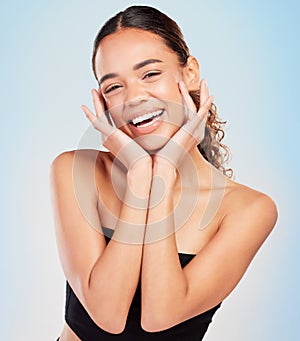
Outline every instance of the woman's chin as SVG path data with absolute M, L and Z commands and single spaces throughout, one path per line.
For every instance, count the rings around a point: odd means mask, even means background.
M 170 137 L 162 135 L 154 134 L 147 134 L 149 135 L 145 135 L 139 136 L 134 138 L 135 142 L 137 143 L 144 149 L 151 154 L 155 154 L 155 153 L 166 145 L 166 144 L 170 139 Z

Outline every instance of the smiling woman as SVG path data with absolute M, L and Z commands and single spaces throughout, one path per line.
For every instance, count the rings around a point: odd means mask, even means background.
M 145 135 L 154 132 L 162 137 L 170 138 L 184 121 L 184 117 L 181 108 L 181 94 L 178 87 L 178 83 L 183 76 L 183 70 L 175 53 L 166 46 L 163 40 L 153 33 L 132 28 L 120 30 L 103 38 L 97 49 L 94 60 L 95 66 L 95 73 L 100 85 L 99 92 L 105 103 L 116 126 L 132 138 Z M 195 59 L 191 57 L 189 77 L 194 77 L 195 89 L 199 86 L 196 73 L 198 69 Z M 142 145 L 148 149 L 157 149 L 164 140 L 156 138 L 146 145 Z M 118 46 L 118 54 L 115 53 L 115 46 Z M 143 143 L 140 137 L 139 144 Z M 128 103 L 124 108 L 123 103 Z
M 104 138 L 104 145 L 109 151 L 83 150 L 66 152 L 56 157 L 51 166 L 52 193 L 58 249 L 67 284 L 65 326 L 59 341 L 83 340 L 88 341 L 119 339 L 126 340 L 202 340 L 216 310 L 239 282 L 256 253 L 275 225 L 277 212 L 274 202 L 267 195 L 232 181 L 224 164 L 228 150 L 221 143 L 224 134 L 205 80 L 200 78 L 200 69 L 197 59 L 191 56 L 178 25 L 164 14 L 149 6 L 132 6 L 107 21 L 95 39 L 93 57 L 93 70 L 99 85 L 92 93 L 96 116 L 85 106 L 81 106 L 88 119 Z

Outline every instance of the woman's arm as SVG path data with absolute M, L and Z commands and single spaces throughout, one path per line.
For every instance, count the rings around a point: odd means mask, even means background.
M 173 204 L 174 196 L 173 190 L 177 175 L 177 169 L 182 161 L 182 156 L 198 144 L 204 136 L 205 119 L 212 100 L 208 95 L 208 88 L 202 79 L 200 87 L 200 109 L 172 138 L 164 148 L 155 156 L 153 178 L 160 178 L 164 184 L 165 193 L 158 205 L 153 205 L 157 200 L 161 185 L 161 181 L 153 181 L 150 197 L 150 207 L 148 213 L 142 264 L 142 325 L 144 329 L 152 332 L 166 329 L 205 311 L 220 303 L 235 287 L 243 275 L 255 254 L 274 226 L 277 218 L 276 206 L 270 198 L 263 194 L 241 186 L 239 190 L 234 192 L 235 197 L 231 199 L 234 205 L 219 225 L 216 234 L 201 250 L 188 265 L 182 269 L 179 260 L 174 230 Z M 187 105 L 192 112 L 193 104 L 185 87 L 180 84 L 180 89 Z
M 88 217 L 84 216 L 82 211 L 78 204 L 75 194 L 72 179 L 72 171 L 74 156 L 74 152 L 66 152 L 57 157 L 52 164 L 51 175 L 52 193 L 58 249 L 64 273 L 73 290 L 94 321 L 103 329 L 112 333 L 119 333 L 124 329 L 129 308 L 139 280 L 144 232 L 147 208 L 147 201 L 144 207 L 131 204 L 127 189 L 114 236 L 125 243 L 113 240 L 107 246 L 102 232 L 97 209 L 97 194 L 87 186 L 89 179 L 85 180 L 85 175 L 81 173 L 81 187 L 85 192 L 81 194 L 88 210 Z M 141 194 L 148 198 L 150 185 L 145 184 L 146 173 L 150 168 L 143 163 L 140 168 L 136 166 L 134 171 L 129 172 L 127 181 L 131 181 L 132 177 L 138 182 L 138 176 L 143 175 L 143 189 L 139 188 Z M 82 162 L 88 162 L 87 151 L 83 151 Z M 136 244 L 130 244 L 129 232 L 134 239 Z
M 175 225 L 171 218 L 161 220 L 159 225 L 166 237 L 156 242 L 144 245 L 142 268 L 142 328 L 151 332 L 163 330 L 171 327 L 201 313 L 206 311 L 221 302 L 235 287 L 243 275 L 257 251 L 272 230 L 277 218 L 276 206 L 270 198 L 264 194 L 248 189 L 243 193 L 236 194 L 235 207 L 223 220 L 219 227 L 218 231 L 212 239 L 194 258 L 189 264 L 182 269 L 179 260 L 175 237 L 175 233 L 170 234 Z M 171 212 L 173 203 L 172 182 L 169 177 L 173 169 L 162 168 L 155 173 L 165 180 L 167 185 L 165 195 L 159 206 L 149 210 L 148 219 L 150 226 L 153 220 L 157 221 L 159 217 L 165 217 Z M 149 234 L 147 225 L 146 238 L 150 243 L 156 235 L 152 230 Z
M 92 91 L 96 117 L 86 106 L 82 107 L 87 117 L 94 126 L 106 138 L 104 144 L 123 165 L 126 170 L 125 181 L 125 192 L 117 223 L 113 237 L 107 247 L 103 236 L 97 208 L 98 196 L 92 185 L 94 174 L 87 172 L 86 167 L 95 170 L 95 157 L 86 156 L 92 151 L 77 151 L 62 154 L 54 160 L 51 169 L 51 178 L 58 247 L 62 266 L 67 279 L 75 293 L 93 320 L 103 329 L 112 333 L 120 333 L 125 327 L 127 316 L 139 279 L 141 264 L 142 251 L 148 203 L 152 174 L 152 161 L 150 156 L 139 146 L 125 134 L 108 123 L 104 111 L 103 98 L 94 90 Z M 76 186 L 79 187 L 78 192 L 74 192 L 74 166 Z M 78 205 L 77 196 L 80 195 L 80 206 L 84 206 L 84 210 Z M 105 169 L 104 165 L 99 164 L 98 170 Z M 101 195 L 117 195 L 113 193 L 101 193 Z M 88 221 L 83 214 L 88 212 Z M 73 165 L 76 153 L 76 166 Z
M 181 302 L 185 297 L 187 290 L 187 282 L 179 260 L 174 230 L 175 226 L 173 212 L 173 199 L 174 194 L 172 189 L 175 184 L 176 177 L 172 167 L 155 167 L 150 199 L 146 230 L 142 264 L 142 275 L 141 279 L 142 291 L 142 311 L 141 322 L 143 329 L 152 332 L 166 329 L 180 322 L 178 318 L 178 314 Z M 163 198 L 158 205 L 154 204 L 162 187 L 161 180 L 165 180 L 163 188 L 164 192 Z

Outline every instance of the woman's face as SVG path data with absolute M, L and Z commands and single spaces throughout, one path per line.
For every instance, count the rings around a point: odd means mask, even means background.
M 170 49 L 158 35 L 147 31 L 131 29 L 123 29 L 104 38 L 100 44 L 95 59 L 95 69 L 97 78 L 100 83 L 99 90 L 102 94 L 115 125 L 149 151 L 161 148 L 166 142 L 179 128 L 185 120 L 185 116 L 182 104 L 182 97 L 179 89 L 178 82 L 183 79 L 183 68 L 179 63 L 177 55 Z

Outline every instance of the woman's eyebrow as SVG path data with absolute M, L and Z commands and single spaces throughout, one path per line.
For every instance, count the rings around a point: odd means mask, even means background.
M 100 80 L 98 82 L 99 86 L 106 80 L 112 78 L 118 77 L 118 74 L 116 73 L 110 73 L 108 74 L 107 74 L 100 78 Z
M 133 70 L 135 71 L 143 67 L 153 63 L 162 63 L 162 61 L 158 59 L 148 59 L 141 62 L 140 62 L 133 66 Z M 115 73 L 110 73 L 105 75 L 98 81 L 99 87 L 105 80 L 109 79 L 114 78 L 119 76 L 119 74 Z
M 163 61 L 156 59 L 148 59 L 146 60 L 145 60 L 135 65 L 134 64 L 133 70 L 137 70 L 147 65 L 154 63 L 160 63 Z

